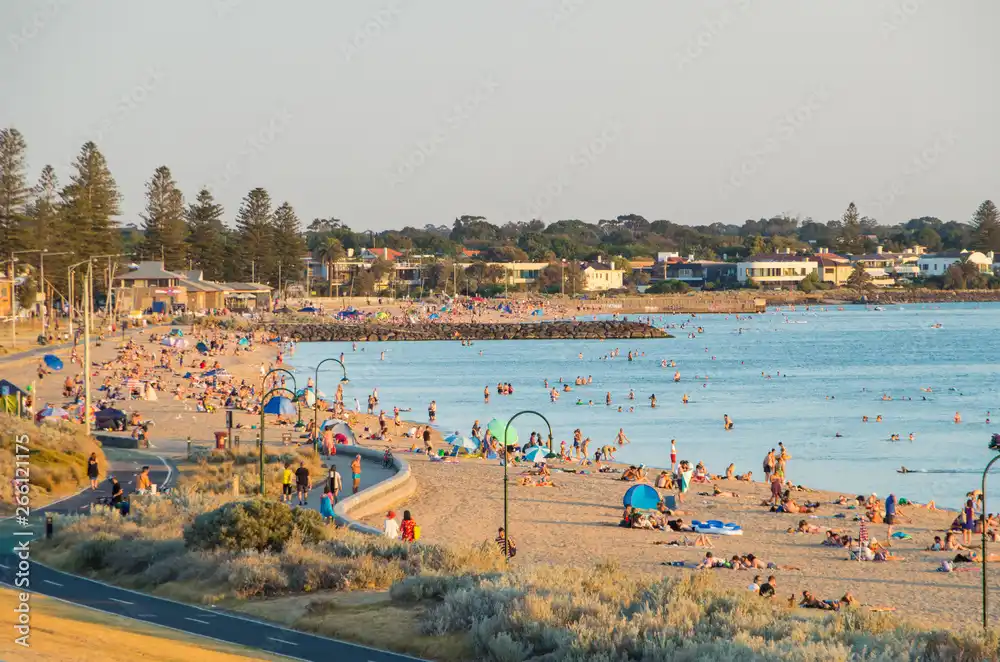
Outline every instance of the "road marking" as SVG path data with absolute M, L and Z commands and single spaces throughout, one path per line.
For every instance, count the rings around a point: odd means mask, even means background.
M 269 637 L 267 637 L 269 640 L 294 646 L 297 646 L 298 644 L 292 642 L 277 638 Z
M 46 583 L 61 587 L 64 585 L 50 580 L 43 580 L 44 583 Z
M 116 602 L 127 605 L 134 605 L 134 603 L 132 602 L 127 601 L 119 599 L 112 597 L 109 598 L 109 599 Z
M 155 618 L 158 616 L 155 614 L 148 614 L 144 613 L 142 614 L 137 614 L 137 618 Z
M 187 620 L 200 623 L 205 625 L 209 625 L 211 624 L 207 621 L 202 620 L 188 617 L 185 617 L 185 620 Z

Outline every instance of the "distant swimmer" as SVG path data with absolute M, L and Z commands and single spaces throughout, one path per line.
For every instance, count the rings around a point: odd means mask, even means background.
M 630 400 L 634 400 L 635 398 L 635 394 L 634 389 L 630 389 L 628 396 L 629 401 Z
M 903 473 L 903 474 L 907 473 L 911 473 L 912 471 L 908 469 L 904 466 L 900 466 L 902 467 L 896 471 L 899 473 Z
M 680 375 L 679 371 L 676 371 L 673 378 L 673 381 L 676 383 L 680 381 Z
M 729 430 L 733 429 L 734 423 L 727 414 L 724 414 L 724 429 Z
M 876 420 L 877 424 L 878 423 L 882 422 L 882 417 L 881 415 L 877 415 Z
M 954 422 L 957 424 L 962 422 L 962 419 L 960 413 L 957 410 L 953 418 Z
M 914 433 L 910 432 L 908 437 L 909 439 L 909 441 L 914 441 L 915 437 Z
M 836 438 L 840 438 L 843 437 L 842 433 L 838 432 L 836 432 L 835 435 Z
M 583 359 L 583 355 L 582 352 L 578 354 L 578 359 Z
M 682 403 L 684 404 L 688 404 L 689 400 L 689 398 L 687 394 L 684 394 L 682 398 Z
M 655 394 L 653 394 L 649 397 L 651 409 L 656 407 L 656 398 Z

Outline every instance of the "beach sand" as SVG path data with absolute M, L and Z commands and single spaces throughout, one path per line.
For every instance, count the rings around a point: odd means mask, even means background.
M 841 494 L 829 492 L 794 492 L 797 502 L 821 501 L 818 516 L 770 513 L 761 503 L 770 493 L 764 484 L 719 480 L 721 489 L 738 493 L 738 498 L 698 496 L 699 492 L 712 492 L 711 485 L 693 485 L 682 507 L 684 521 L 717 519 L 742 525 L 744 536 L 712 536 L 715 556 L 752 553 L 764 561 L 801 570 L 707 570 L 735 589 L 745 589 L 755 574 L 778 576 L 778 597 L 783 599 L 807 589 L 824 599 L 835 599 L 849 589 L 862 603 L 895 607 L 900 615 L 929 626 L 974 626 L 980 617 L 981 571 L 977 564 L 960 564 L 971 572 L 937 573 L 941 560 L 951 559 L 955 553 L 923 551 L 954 517 L 953 513 L 904 506 L 900 512 L 914 521 L 896 527 L 913 535 L 913 540 L 893 540 L 892 550 L 907 560 L 881 563 L 849 562 L 847 550 L 820 545 L 824 534 L 787 534 L 802 518 L 820 527 L 838 529 L 857 537 L 856 511 L 832 503 Z M 552 473 L 556 487 L 525 487 L 517 484 L 523 468 L 511 467 L 509 531 L 519 546 L 515 564 L 557 563 L 588 567 L 601 560 L 616 559 L 626 571 L 634 568 L 674 577 L 696 571 L 662 564 L 682 560 L 690 566 L 704 558 L 705 548 L 673 547 L 653 543 L 681 538 L 681 534 L 619 528 L 623 493 L 632 485 L 617 479 L 621 475 Z M 390 446 L 411 464 L 418 486 L 415 494 L 395 510 L 411 509 L 427 542 L 464 545 L 493 539 L 503 522 L 503 470 L 497 461 L 464 459 L 455 464 L 429 461 L 424 455 L 407 453 L 411 442 L 394 434 Z M 189 435 L 194 443 L 211 444 L 214 430 L 225 430 L 225 412 L 197 413 L 192 400 L 176 400 L 167 392 L 160 392 L 160 400 L 116 402 L 116 406 L 157 421 L 152 431 L 153 451 L 166 455 L 182 453 Z M 74 375 L 81 369 L 69 363 L 67 350 L 60 351 L 67 368 L 38 382 L 35 374 L 38 358 L 3 362 L 2 376 L 20 385 L 35 382 L 40 407 L 49 402 L 62 405 L 61 386 L 66 374 Z M 278 348 L 263 345 L 251 352 L 217 358 L 239 380 L 260 385 L 260 366 L 274 361 Z M 236 411 L 235 419 L 244 443 L 253 443 L 258 417 Z M 92 352 L 96 362 L 114 358 L 119 339 L 106 341 Z M 377 430 L 375 417 L 352 415 L 353 428 L 360 439 L 365 425 Z M 1000 571 L 991 572 L 989 590 L 1000 596 Z M 886 525 L 869 525 L 872 537 L 886 539 Z M 273 444 L 281 436 L 269 420 L 267 437 Z M 794 481 L 796 461 L 789 462 L 789 477 Z M 392 402 L 379 404 L 391 416 Z M 440 435 L 435 431 L 432 441 L 440 448 Z M 414 424 L 389 428 L 401 432 Z M 381 517 L 374 517 L 370 523 L 381 525 Z M 846 520 L 831 517 L 844 512 Z M 321 390 L 333 390 L 321 383 Z

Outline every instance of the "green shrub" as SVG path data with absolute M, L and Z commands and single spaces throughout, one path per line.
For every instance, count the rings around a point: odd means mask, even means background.
M 228 503 L 214 510 L 198 515 L 184 531 L 184 538 L 187 548 L 205 550 L 225 549 L 233 551 L 253 550 L 259 552 L 273 551 L 280 552 L 296 530 L 305 542 L 317 543 L 322 537 L 322 521 L 318 512 L 304 509 L 292 509 L 288 505 L 278 502 L 255 499 Z

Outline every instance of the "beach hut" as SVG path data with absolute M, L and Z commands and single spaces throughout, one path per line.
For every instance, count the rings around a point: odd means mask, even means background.
M 24 410 L 24 399 L 30 395 L 11 382 L 5 379 L 0 379 L 0 408 L 5 413 L 15 415 L 20 415 Z
M 627 490 L 623 498 L 623 506 L 631 506 L 639 510 L 652 509 L 656 509 L 660 501 L 660 497 L 656 489 L 646 484 L 639 484 L 631 487 Z

